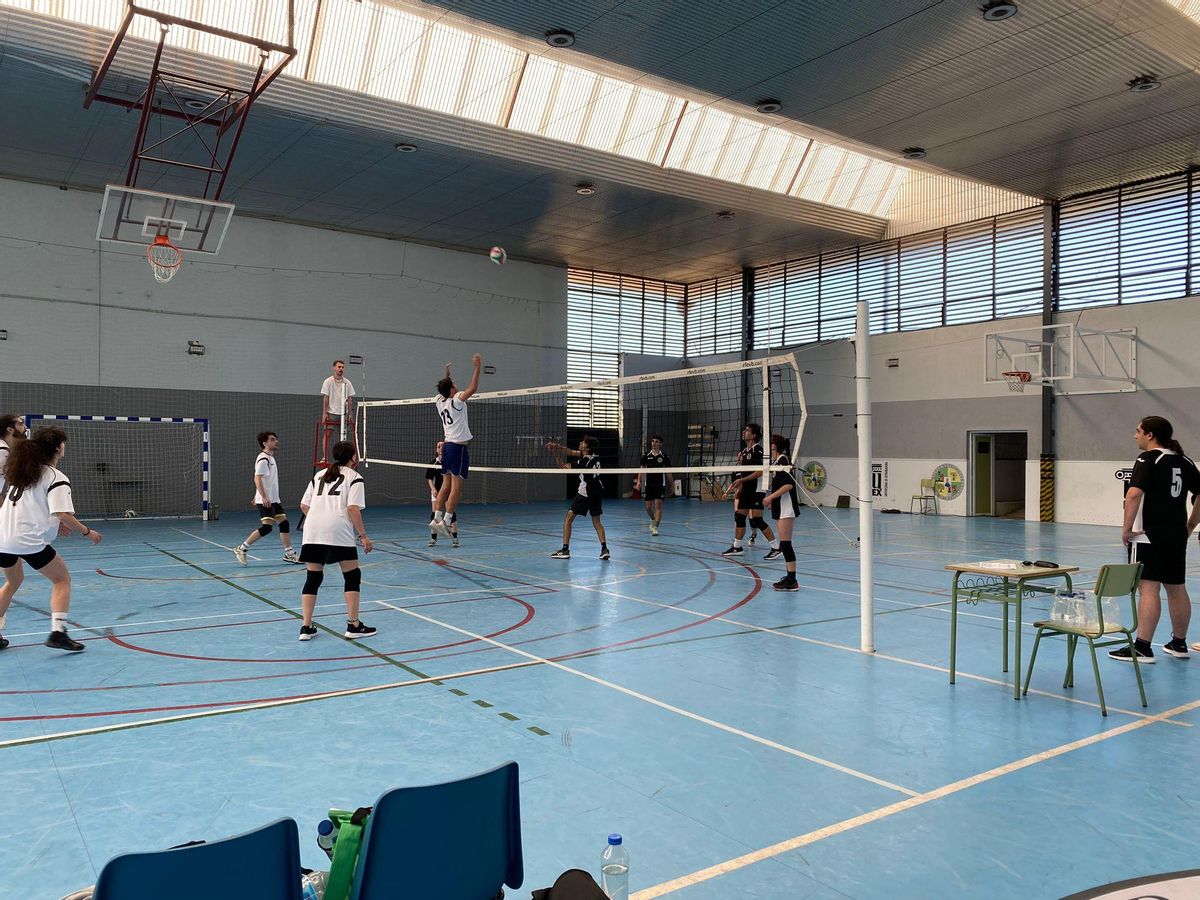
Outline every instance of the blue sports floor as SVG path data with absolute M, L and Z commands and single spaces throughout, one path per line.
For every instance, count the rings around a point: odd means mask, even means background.
M 1150 708 L 1142 711 L 1129 666 L 1101 661 L 1111 715 L 1100 717 L 1089 665 L 1081 658 L 1074 690 L 1062 690 L 1063 644 L 1043 645 L 1030 696 L 1017 703 L 1000 665 L 1000 607 L 963 607 L 960 617 L 958 685 L 948 685 L 948 561 L 1044 558 L 1082 566 L 1078 584 L 1090 585 L 1100 564 L 1121 561 L 1117 529 L 986 519 L 877 516 L 876 654 L 860 654 L 857 554 L 816 512 L 806 509 L 796 527 L 801 593 L 772 592 L 783 563 L 762 563 L 762 544 L 739 560 L 722 558 L 732 527 L 729 506 L 670 500 L 661 536 L 650 537 L 640 502 L 608 501 L 604 517 L 614 558 L 602 563 L 590 524 L 578 520 L 571 561 L 554 561 L 564 504 L 462 508 L 462 548 L 426 549 L 426 508 L 370 508 L 365 515 L 378 550 L 363 559 L 363 618 L 380 633 L 359 643 L 344 640 L 340 577 L 330 570 L 320 597 L 320 638 L 297 642 L 302 569 L 283 563 L 275 535 L 256 544 L 245 569 L 228 550 L 252 528 L 251 519 L 110 522 L 101 545 L 61 540 L 75 583 L 71 630 L 89 649 L 74 657 L 41 647 L 48 621 L 48 584 L 31 574 L 8 615 L 9 649 L 0 654 L 0 897 L 41 900 L 87 886 L 112 854 L 225 836 L 288 814 L 300 823 L 304 864 L 328 868 L 313 836 L 327 808 L 367 805 L 389 787 L 452 779 L 513 759 L 520 763 L 526 876 L 521 898 L 572 866 L 595 870 L 608 832 L 626 835 L 635 897 L 705 898 L 1051 898 L 1123 878 L 1197 867 L 1200 802 L 1193 776 L 1200 764 L 1200 662 L 1165 657 L 1144 669 Z M 857 511 L 829 511 L 853 535 Z M 1047 603 L 1026 605 L 1027 623 L 1044 613 Z

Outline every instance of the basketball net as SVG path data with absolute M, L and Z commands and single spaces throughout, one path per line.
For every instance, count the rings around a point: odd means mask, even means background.
M 1023 392 L 1025 385 L 1031 381 L 1032 374 L 1028 371 L 1010 371 L 1002 373 L 1008 385 L 1011 392 Z
M 147 259 L 156 280 L 163 285 L 172 279 L 183 262 L 183 253 L 171 243 L 166 235 L 158 235 L 147 249 Z

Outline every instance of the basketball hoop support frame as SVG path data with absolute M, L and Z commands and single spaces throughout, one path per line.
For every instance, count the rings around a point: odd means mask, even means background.
M 135 187 L 142 162 L 177 167 L 204 174 L 204 192 L 196 194 L 207 200 L 219 200 L 248 115 L 254 102 L 297 54 L 294 38 L 294 0 L 287 0 L 287 45 L 254 36 L 241 34 L 171 14 L 139 6 L 131 0 L 127 0 L 125 15 L 96 71 L 85 95 L 83 106 L 88 108 L 97 100 L 141 112 L 134 146 L 127 171 L 126 186 Z M 249 88 L 205 81 L 177 72 L 164 70 L 161 65 L 166 38 L 171 26 L 193 29 L 215 36 L 257 47 L 260 52 L 259 64 Z M 140 15 L 156 20 L 160 27 L 159 38 L 145 92 L 134 101 L 100 93 L 105 78 L 135 17 Z M 188 133 L 210 152 L 207 166 L 152 154 L 172 139 Z M 196 115 L 190 115 L 172 86 L 179 84 L 196 85 L 219 96 Z M 182 120 L 183 125 L 168 137 L 146 146 L 151 114 Z M 232 129 L 232 140 L 222 160 L 222 138 Z M 267 72 L 266 65 L 271 54 L 281 54 L 281 59 Z M 200 126 L 215 126 L 215 136 L 201 134 Z M 160 87 L 175 106 L 174 110 L 163 102 Z

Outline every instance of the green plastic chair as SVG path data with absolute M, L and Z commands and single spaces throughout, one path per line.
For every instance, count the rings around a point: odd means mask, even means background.
M 1073 659 L 1076 647 L 1081 638 L 1088 642 L 1102 714 L 1108 716 L 1095 648 L 1123 644 L 1129 647 L 1143 707 L 1148 706 L 1140 669 L 1134 649 L 1134 637 L 1137 627 L 1137 592 L 1142 566 L 1138 564 L 1104 565 L 1101 569 L 1094 588 L 1094 597 L 1097 607 L 1095 628 L 1089 628 L 1052 620 L 1034 622 L 1037 632 L 1022 693 L 1027 695 L 1040 641 L 1045 633 L 1064 635 L 1067 639 L 1067 665 L 1063 688 L 1074 686 Z M 1116 622 L 1104 622 L 1102 601 L 1104 597 L 1118 597 L 1128 595 L 1131 606 L 1131 623 L 1128 627 Z

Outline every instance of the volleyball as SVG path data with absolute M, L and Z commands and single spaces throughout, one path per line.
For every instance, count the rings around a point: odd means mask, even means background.
M 491 261 L 497 265 L 502 265 L 506 262 L 507 254 L 504 248 L 497 246 L 495 246 L 490 249 L 489 256 Z
M 128 519 L 137 517 L 137 512 L 133 509 L 128 509 L 123 512 L 123 517 Z

